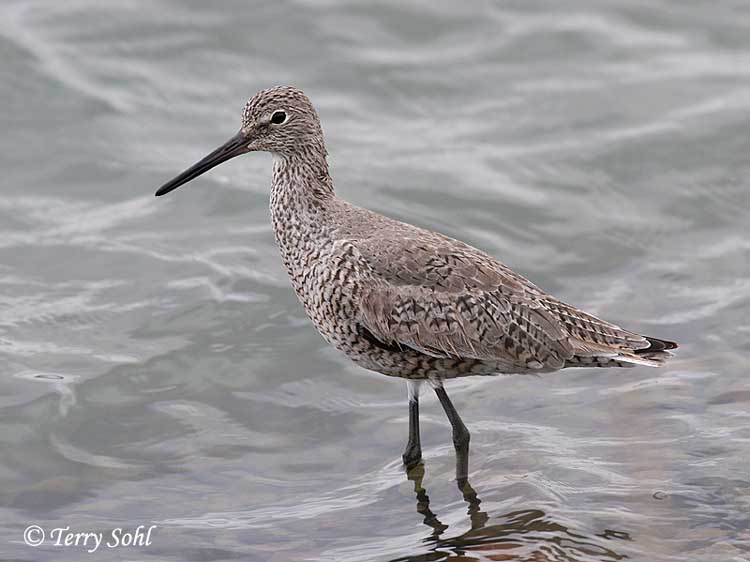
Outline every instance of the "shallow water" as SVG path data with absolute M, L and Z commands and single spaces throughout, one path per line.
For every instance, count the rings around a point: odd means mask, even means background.
M 80 560 L 89 555 L 82 546 L 26 546 L 21 538 L 26 525 L 100 532 L 157 524 L 151 546 L 97 550 L 99 559 L 300 561 L 475 560 L 623 560 L 724 562 L 750 559 L 750 344 L 750 13 L 745 3 L 651 2 L 432 3 L 278 2 L 253 7 L 244 2 L 48 2 L 5 0 L 0 6 L 0 163 L 4 172 L 0 207 L 0 556 L 20 560 Z M 425 474 L 405 475 L 398 460 L 406 438 L 407 412 L 403 382 L 358 369 L 327 347 L 303 315 L 282 269 L 267 217 L 270 156 L 258 154 L 236 159 L 163 200 L 153 198 L 154 189 L 235 132 L 245 97 L 279 82 L 302 86 L 320 109 L 338 192 L 358 204 L 459 237 L 492 253 L 563 299 L 635 330 L 681 342 L 680 354 L 666 369 L 572 370 L 560 374 L 460 380 L 447 387 L 472 433 L 470 482 L 479 499 L 456 487 L 449 427 L 432 393 L 423 397 L 422 422 Z

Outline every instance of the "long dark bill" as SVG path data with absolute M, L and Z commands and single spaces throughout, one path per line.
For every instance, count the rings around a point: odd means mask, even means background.
M 247 146 L 248 140 L 241 130 L 221 146 L 209 154 L 191 167 L 160 187 L 155 194 L 157 196 L 162 196 L 188 182 L 221 163 L 240 155 L 249 152 Z

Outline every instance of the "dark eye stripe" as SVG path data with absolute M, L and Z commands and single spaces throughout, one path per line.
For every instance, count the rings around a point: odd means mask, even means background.
M 287 118 L 287 114 L 283 111 L 277 111 L 275 112 L 274 112 L 271 118 L 271 123 L 276 124 L 281 124 L 285 122 Z

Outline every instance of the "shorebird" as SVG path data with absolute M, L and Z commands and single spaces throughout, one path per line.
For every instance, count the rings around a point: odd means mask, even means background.
M 324 339 L 363 368 L 407 380 L 409 403 L 409 436 L 402 460 L 408 468 L 418 465 L 422 456 L 419 429 L 419 388 L 422 381 L 430 382 L 451 424 L 459 477 L 466 477 L 470 434 L 443 387 L 443 380 L 470 375 L 550 372 L 572 367 L 662 366 L 678 344 L 628 331 L 558 300 L 483 251 L 455 239 L 393 219 L 349 203 L 335 194 L 319 117 L 309 98 L 296 87 L 280 86 L 258 92 L 245 104 L 240 131 L 212 153 L 162 186 L 155 194 L 161 197 L 224 161 L 249 152 L 264 151 L 273 154 L 273 176 L 270 198 L 270 213 L 276 240 L 293 287 L 306 312 Z

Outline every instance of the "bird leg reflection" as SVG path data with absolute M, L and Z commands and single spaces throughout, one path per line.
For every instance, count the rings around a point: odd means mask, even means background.
M 481 501 L 476 492 L 469 482 L 467 478 L 457 478 L 457 485 L 462 494 L 464 501 L 466 501 L 469 507 L 467 512 L 470 518 L 471 524 L 471 530 L 482 529 L 488 520 L 488 516 L 486 512 L 480 510 Z
M 417 501 L 417 510 L 424 518 L 422 522 L 433 530 L 431 538 L 438 540 L 441 534 L 448 529 L 448 525 L 441 522 L 437 516 L 430 508 L 430 501 L 426 490 L 422 484 L 425 474 L 424 465 L 420 463 L 407 471 L 407 478 L 414 483 L 414 490 Z M 471 522 L 471 530 L 482 529 L 488 520 L 488 515 L 479 508 L 481 501 L 476 492 L 470 484 L 467 478 L 456 478 L 457 486 L 468 506 L 467 512 Z
M 422 485 L 425 472 L 423 463 L 419 463 L 411 468 L 407 472 L 407 478 L 414 483 L 414 491 L 416 495 L 417 503 L 417 511 L 424 517 L 423 523 L 433 529 L 432 537 L 437 539 L 444 531 L 448 529 L 448 525 L 443 524 L 429 507 L 430 501 L 425 488 Z
M 431 535 L 424 540 L 430 544 L 428 554 L 421 552 L 412 556 L 400 556 L 391 562 L 423 562 L 427 560 L 536 560 L 550 562 L 559 560 L 572 561 L 593 556 L 602 562 L 615 562 L 623 560 L 626 556 L 611 549 L 613 539 L 628 541 L 632 540 L 627 532 L 608 529 L 593 536 L 572 530 L 542 510 L 531 508 L 521 508 L 490 519 L 488 514 L 480 509 L 481 500 L 467 478 L 457 477 L 457 486 L 467 504 L 471 528 L 454 536 L 445 533 L 449 529 L 430 508 L 430 500 L 423 483 L 425 472 L 424 465 L 420 463 L 407 471 L 407 478 L 414 483 L 417 510 L 423 517 L 423 523 L 431 529 Z M 456 464 L 459 472 L 461 462 Z

